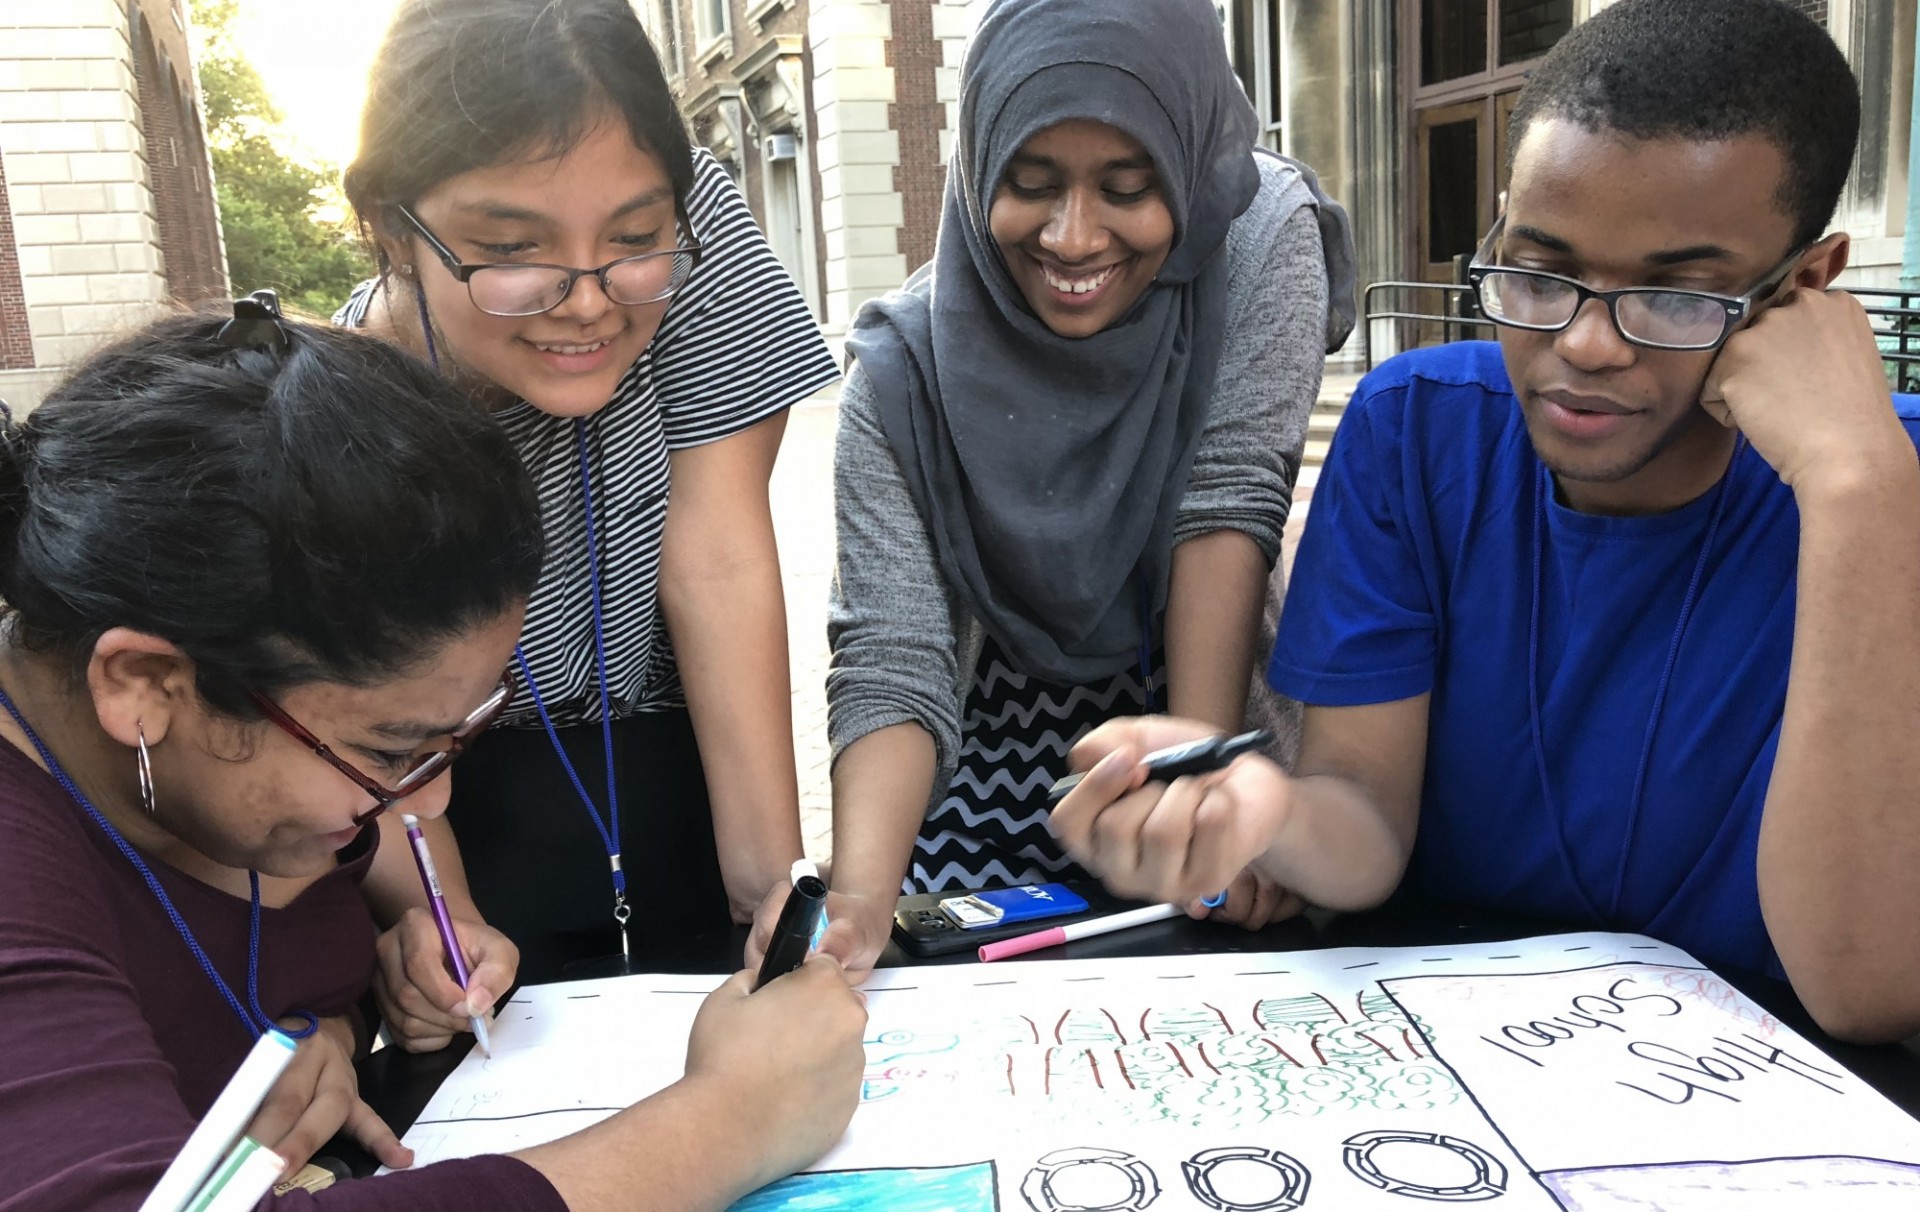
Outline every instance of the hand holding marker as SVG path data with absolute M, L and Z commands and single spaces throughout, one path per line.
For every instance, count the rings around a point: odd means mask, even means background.
M 140 1208 L 140 1212 L 180 1212 L 218 1193 L 227 1178 L 222 1158 L 245 1160 L 250 1155 L 263 1152 L 272 1160 L 271 1168 L 275 1175 L 281 1167 L 279 1159 L 242 1134 L 279 1077 L 291 1062 L 298 1047 L 293 1039 L 275 1029 L 262 1034 Z
M 1141 761 L 1151 781 L 1170 782 L 1178 777 L 1221 770 L 1242 754 L 1254 751 L 1273 740 L 1267 730 L 1257 730 L 1231 737 L 1216 736 L 1150 753 Z M 1178 916 L 1184 911 L 1178 905 L 1164 904 L 1114 914 L 1091 921 L 1063 925 L 984 945 L 978 951 L 981 962 L 990 962 L 1079 939 L 1101 935 Z M 1081 782 L 1083 774 L 1071 774 L 1058 781 L 1049 793 L 1049 804 L 1057 804 Z M 1225 891 L 1202 900 L 1203 905 L 1214 909 L 1226 903 Z
M 1273 741 L 1272 733 L 1262 729 L 1230 737 L 1218 735 L 1152 752 L 1143 757 L 1141 764 L 1147 772 L 1147 781 L 1170 782 L 1180 777 L 1221 770 L 1242 754 L 1255 751 Z M 1049 805 L 1057 804 L 1079 785 L 1085 774 L 1075 773 L 1064 777 L 1054 784 L 1048 795 Z
M 800 967 L 819 940 L 826 927 L 825 903 L 828 891 L 814 864 L 802 858 L 794 863 L 791 871 L 792 887 L 770 940 L 755 982 L 755 989 Z
M 462 950 L 448 912 L 426 840 L 420 828 L 418 818 L 410 814 L 402 814 L 401 819 L 406 829 L 409 840 L 454 977 L 464 993 L 467 989 L 470 979 Z M 484 1055 L 491 1056 L 490 1042 L 484 1016 L 474 1014 L 469 1020 L 479 1047 Z

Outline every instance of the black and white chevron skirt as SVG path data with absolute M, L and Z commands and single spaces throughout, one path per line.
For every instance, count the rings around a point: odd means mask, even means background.
M 1047 791 L 1068 770 L 1067 755 L 1072 745 L 1096 725 L 1115 717 L 1148 711 L 1148 694 L 1137 669 L 1129 669 L 1092 685 L 1060 686 L 1015 672 L 1000 647 L 989 636 L 976 665 L 962 713 L 962 744 L 955 773 L 944 797 L 923 822 L 903 892 L 952 891 L 1085 878 L 1087 874 L 1065 857 L 1047 828 Z M 1163 653 L 1153 654 L 1154 685 L 1164 685 Z

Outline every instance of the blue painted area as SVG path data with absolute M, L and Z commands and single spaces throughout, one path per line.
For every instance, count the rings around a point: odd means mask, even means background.
M 735 1204 L 730 1212 L 827 1212 L 845 1209 L 885 1209 L 889 1212 L 998 1212 L 994 1165 L 989 1162 L 952 1167 L 860 1170 L 799 1174 L 764 1187 Z

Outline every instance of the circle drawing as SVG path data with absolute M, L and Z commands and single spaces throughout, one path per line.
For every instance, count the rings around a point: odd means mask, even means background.
M 1035 1212 L 1143 1212 L 1160 1194 L 1159 1184 L 1152 1170 L 1137 1157 L 1120 1151 L 1094 1147 L 1075 1147 L 1054 1151 L 1041 1157 L 1021 1182 L 1021 1195 Z M 1128 1190 L 1116 1200 L 1093 1203 L 1073 1200 L 1071 1190 L 1060 1191 L 1063 1177 L 1079 1167 L 1094 1167 L 1112 1172 L 1122 1180 Z
M 1465 1202 L 1492 1199 L 1504 1194 L 1507 1177 L 1505 1166 L 1487 1151 L 1469 1141 L 1436 1133 L 1384 1130 L 1359 1133 L 1345 1141 L 1344 1156 L 1346 1168 L 1362 1181 L 1393 1194 L 1442 1202 Z M 1443 1184 L 1430 1181 L 1432 1176 L 1389 1175 L 1375 1160 L 1374 1154 L 1382 1145 L 1405 1144 L 1442 1149 L 1466 1161 L 1474 1173 L 1469 1182 Z
M 1218 1212 L 1297 1212 L 1307 1198 L 1310 1180 L 1310 1173 L 1298 1160 L 1281 1151 L 1242 1146 L 1201 1150 L 1181 1165 L 1189 1189 L 1205 1206 Z M 1253 1163 L 1267 1168 L 1279 1178 L 1279 1192 L 1262 1196 L 1256 1200 L 1234 1199 L 1220 1192 L 1213 1182 L 1213 1173 L 1219 1166 L 1231 1162 Z

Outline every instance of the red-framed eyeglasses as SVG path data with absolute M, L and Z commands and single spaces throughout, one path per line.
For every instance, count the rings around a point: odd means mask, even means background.
M 394 788 L 384 786 L 350 764 L 264 694 L 251 690 L 247 697 L 275 725 L 315 753 L 375 800 L 375 807 L 353 818 L 356 826 L 372 821 L 397 803 L 439 777 L 466 748 L 500 716 L 515 692 L 510 678 L 504 677 L 496 690 L 449 735 L 448 747 L 423 756 Z

